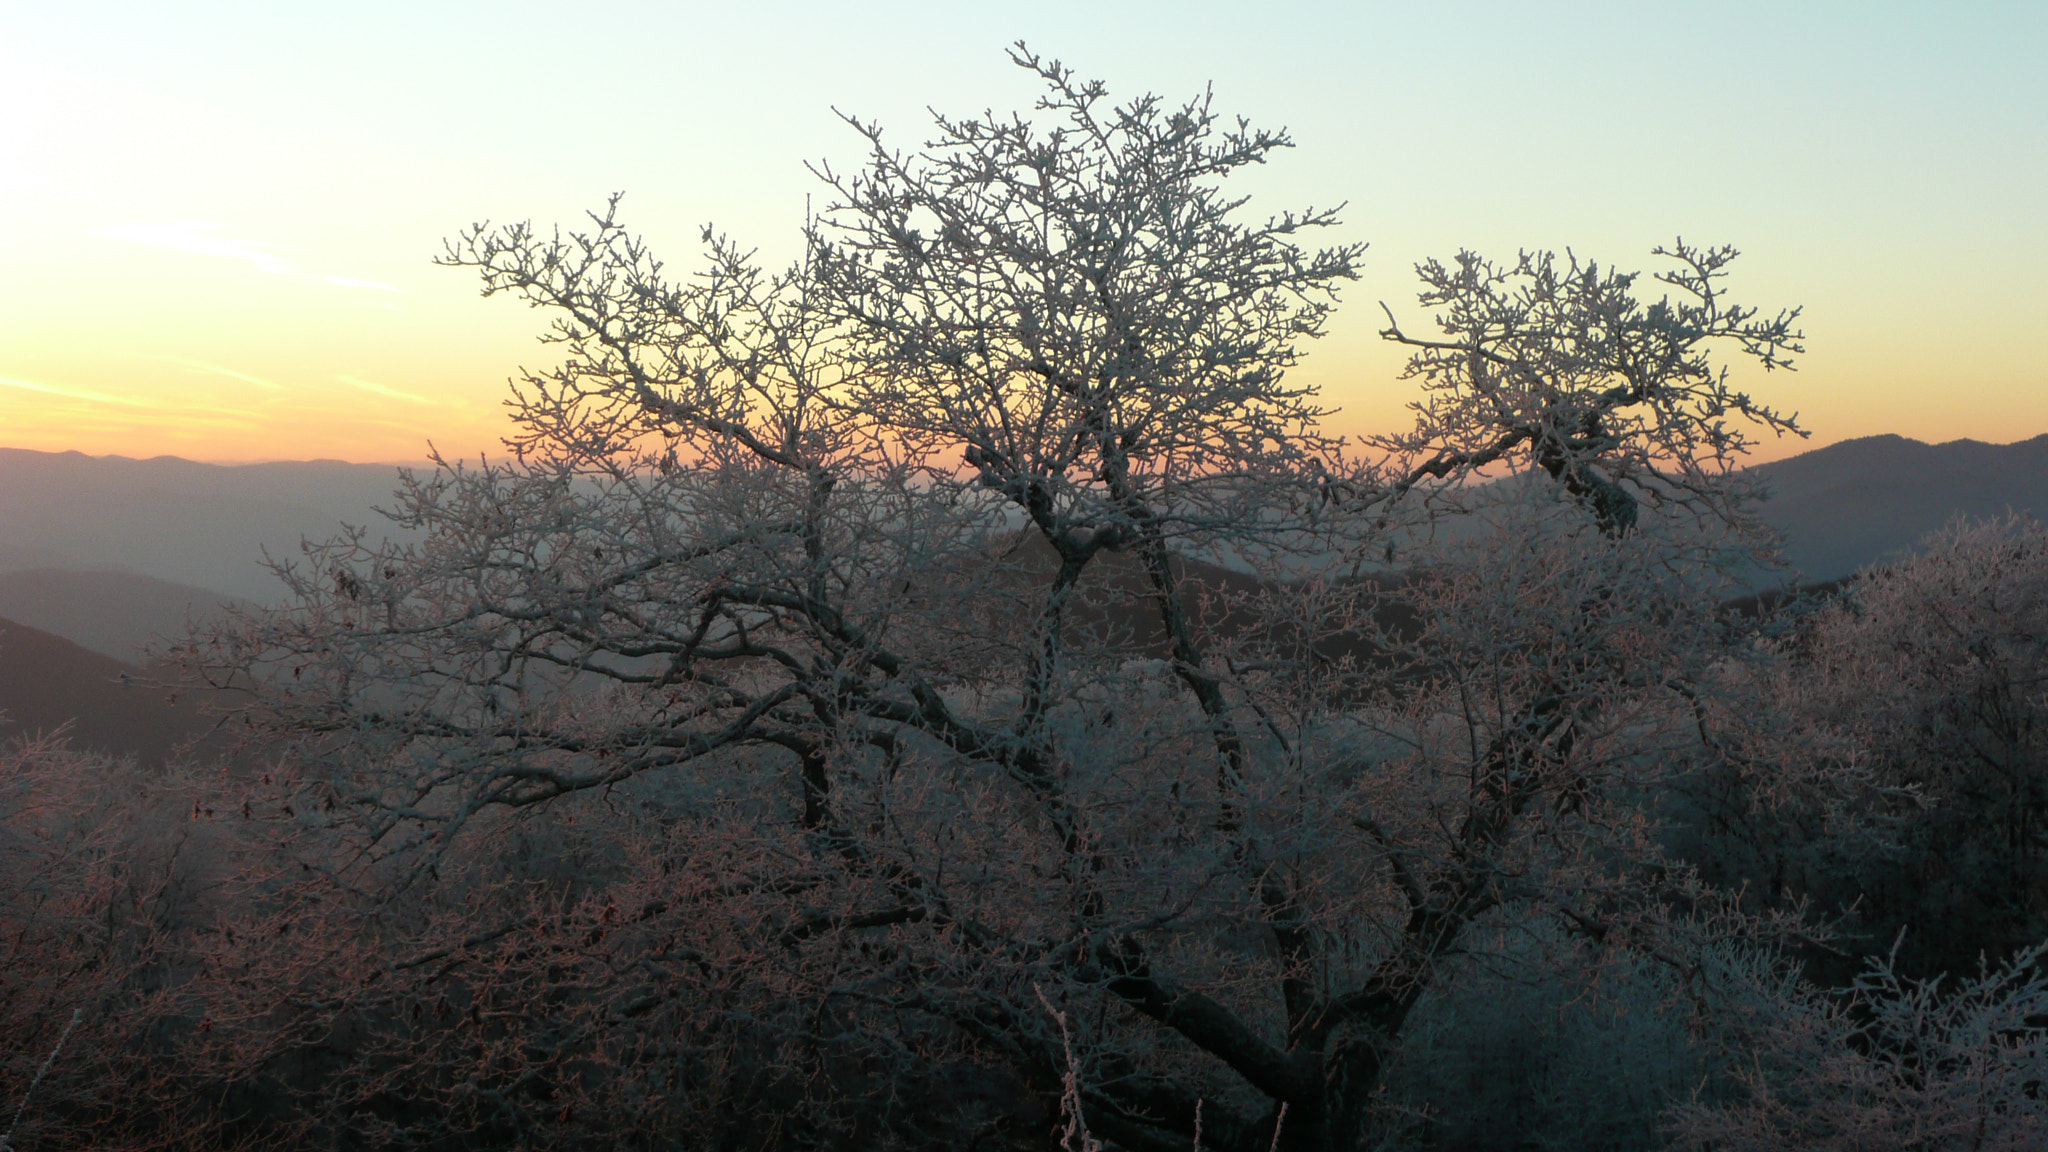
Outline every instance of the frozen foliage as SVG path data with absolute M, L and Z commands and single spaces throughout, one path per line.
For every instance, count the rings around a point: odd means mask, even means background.
M 1968 970 L 1983 949 L 1997 957 L 2048 936 L 2048 671 L 2048 533 L 2035 521 L 2017 517 L 1973 524 L 1959 523 L 1930 537 L 1914 556 L 1869 573 L 1810 624 L 1800 663 L 1803 712 L 1852 734 L 1884 781 L 1917 797 L 1891 829 L 1891 851 L 1864 868 L 1865 915 L 1884 939 L 1910 924 L 1899 959 L 1914 974 Z
M 0 1083 L 9 1113 L 22 1112 L 11 1128 L 12 1147 L 156 1148 L 185 1137 L 201 1142 L 217 1135 L 218 1069 L 194 1050 L 166 1056 L 206 1025 L 202 997 L 194 986 L 208 932 L 217 930 L 235 830 L 214 819 L 208 791 L 181 776 L 143 772 L 130 763 L 71 750 L 60 736 L 0 746 Z
M 1889 957 L 1877 959 L 1842 995 L 1830 994 L 1763 968 L 1749 971 L 1745 999 L 1718 1022 L 1740 1046 L 1735 1076 L 1740 1098 L 1719 1106 L 1693 1102 L 1672 1113 L 1679 1146 L 1733 1152 L 1796 1149 L 1884 1152 L 1888 1150 L 2031 1150 L 2048 1143 L 2048 971 L 2042 964 L 2048 945 L 2035 945 L 1967 979 L 1899 977 Z
M 1724 727 L 1735 750 L 1714 769 L 1692 780 L 1706 842 L 1686 853 L 1714 857 L 1719 880 L 1750 886 L 1752 900 L 1811 903 L 1815 911 L 1841 919 L 1848 954 L 1806 956 L 1810 971 L 1825 982 L 1848 983 L 1865 957 L 1886 951 L 1906 928 L 1895 957 L 1900 973 L 1917 977 L 1972 970 L 1983 953 L 1995 960 L 2048 937 L 2048 583 L 2048 534 L 2028 519 L 1956 524 L 1928 539 L 1914 555 L 1865 573 L 1839 593 L 1799 607 L 1767 656 L 1730 672 L 1727 695 L 1753 701 Z

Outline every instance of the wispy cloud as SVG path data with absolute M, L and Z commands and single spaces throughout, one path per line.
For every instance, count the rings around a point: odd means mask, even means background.
M 2 386 L 94 405 L 106 405 L 152 413 L 146 417 L 139 415 L 115 417 L 110 427 L 130 428 L 129 420 L 146 419 L 154 426 L 169 430 L 177 426 L 212 426 L 254 427 L 266 418 L 263 413 L 176 401 L 166 402 L 147 397 L 117 395 L 79 387 L 8 376 L 0 376 Z M 66 421 L 89 420 L 92 409 L 70 409 Z
M 421 405 L 432 405 L 438 403 L 433 399 L 374 382 L 362 380 L 349 375 L 338 375 L 337 379 L 354 387 L 393 399 Z
M 284 254 L 285 249 L 277 245 L 219 235 L 223 225 L 208 222 L 185 221 L 177 222 L 123 224 L 101 231 L 100 236 L 193 254 L 240 261 L 263 273 L 351 288 L 358 288 L 401 294 L 401 289 L 373 280 L 317 272 L 306 268 L 297 260 Z
M 148 408 L 155 406 L 133 398 L 120 397 L 69 386 L 64 386 L 12 377 L 0 376 L 0 385 L 77 400 Z
M 209 363 L 171 356 L 152 356 L 146 358 L 163 362 L 181 365 L 196 373 L 216 375 L 249 383 L 269 390 L 280 391 L 284 390 L 284 386 L 268 379 Z

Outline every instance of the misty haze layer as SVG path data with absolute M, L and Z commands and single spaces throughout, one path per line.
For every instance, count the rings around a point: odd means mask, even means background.
M 398 474 L 392 466 L 316 461 L 220 467 L 166 456 L 145 460 L 0 449 L 0 618 L 49 632 L 107 656 L 133 661 L 138 645 L 233 600 L 272 602 L 282 590 L 262 558 L 296 558 L 301 539 L 330 539 L 346 524 L 367 526 L 372 537 L 388 534 L 391 525 L 375 509 L 389 504 Z M 1774 492 L 1762 515 L 1787 536 L 1786 558 L 1802 579 L 1831 580 L 1901 552 L 1958 514 L 1981 518 L 2048 509 L 2048 434 L 2005 446 L 1965 440 L 1933 445 L 1895 435 L 1850 440 L 1756 468 Z

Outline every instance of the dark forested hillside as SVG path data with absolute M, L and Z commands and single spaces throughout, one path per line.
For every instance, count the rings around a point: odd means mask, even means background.
M 84 648 L 61 637 L 0 618 L 0 711 L 7 721 L 0 729 L 0 743 L 54 732 L 69 722 L 69 742 L 76 747 L 136 757 L 145 764 L 161 764 L 179 745 L 204 731 L 208 723 L 190 697 L 147 686 L 145 670 Z

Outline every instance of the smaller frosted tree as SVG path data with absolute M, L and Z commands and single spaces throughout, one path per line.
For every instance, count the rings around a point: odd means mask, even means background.
M 1403 377 L 1421 382 L 1414 430 L 1370 441 L 1406 464 L 1393 492 L 1436 481 L 1456 484 L 1489 469 L 1532 468 L 1551 478 L 1594 514 L 1602 531 L 1615 536 L 1639 524 L 1642 504 L 1688 510 L 1696 521 L 1755 529 L 1747 504 L 1757 493 L 1732 472 L 1753 445 L 1752 431 L 1805 436 L 1790 419 L 1731 386 L 1728 367 L 1713 357 L 1715 348 L 1734 347 L 1767 369 L 1786 368 L 1800 348 L 1796 308 L 1770 315 L 1727 301 L 1721 283 L 1737 253 L 1732 247 L 1697 248 L 1681 242 L 1654 252 L 1676 265 L 1654 278 L 1671 292 L 1654 302 L 1635 295 L 1636 273 L 1619 272 L 1570 256 L 1523 252 L 1511 266 L 1462 251 L 1451 267 L 1432 259 L 1418 266 L 1424 306 L 1438 309 L 1436 335 L 1410 335 L 1390 313 L 1384 337 L 1416 350 Z

